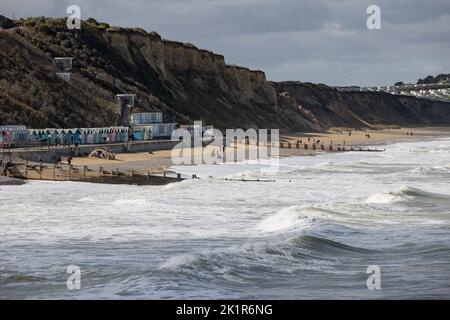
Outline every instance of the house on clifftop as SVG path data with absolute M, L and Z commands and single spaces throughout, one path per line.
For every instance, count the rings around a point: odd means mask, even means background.
M 8 18 L 1 15 L 0 16 L 0 29 L 6 29 L 13 28 L 14 26 L 14 24 L 12 20 Z

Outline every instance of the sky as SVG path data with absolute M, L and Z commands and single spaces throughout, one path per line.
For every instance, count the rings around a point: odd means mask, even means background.
M 398 81 L 412 83 L 426 76 L 450 72 L 450 0 L 234 0 L 38 0 L 0 0 L 0 14 L 18 17 L 39 16 L 66 17 L 66 7 L 72 4 L 80 6 L 83 20 L 92 17 L 116 26 L 131 27 L 140 27 L 148 31 L 156 31 L 165 39 L 192 43 L 197 46 L 224 55 L 227 63 L 265 71 L 268 79 L 275 81 L 293 80 L 343 86 L 350 85 L 370 86 L 391 85 Z M 369 5 L 378 5 L 381 13 L 381 29 L 369 30 L 366 24 L 369 15 L 366 11 Z

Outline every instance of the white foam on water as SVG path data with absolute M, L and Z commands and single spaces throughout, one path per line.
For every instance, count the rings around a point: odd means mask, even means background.
M 267 232 L 272 232 L 295 227 L 297 229 L 305 229 L 311 226 L 313 222 L 313 219 L 304 215 L 302 211 L 302 207 L 296 206 L 290 206 L 282 209 L 273 215 L 266 218 L 257 225 L 257 229 Z
M 369 204 L 378 204 L 376 203 L 383 204 L 394 203 L 399 201 L 403 201 L 401 196 L 397 194 L 385 193 L 377 193 L 375 194 L 370 196 L 365 202 Z
M 443 154 L 425 151 L 444 149 L 450 146 L 450 140 L 433 141 L 395 144 L 387 147 L 386 153 L 325 153 L 312 157 L 281 158 L 278 173 L 260 174 L 268 163 L 243 163 L 209 166 L 175 167 L 183 174 L 196 174 L 204 179 L 189 180 L 164 186 L 128 186 L 74 183 L 31 182 L 19 187 L 2 186 L 0 197 L 0 256 L 17 258 L 0 260 L 0 268 L 11 268 L 18 274 L 35 274 L 43 279 L 54 279 L 53 270 L 63 270 L 67 264 L 84 264 L 88 272 L 98 274 L 99 282 L 112 285 L 93 286 L 79 292 L 79 297 L 107 296 L 113 283 L 115 292 L 127 291 L 130 287 L 123 278 L 123 267 L 132 274 L 133 285 L 142 289 L 136 297 L 151 298 L 158 296 L 185 297 L 187 291 L 197 297 L 205 295 L 205 288 L 213 286 L 218 278 L 217 287 L 223 287 L 221 281 L 237 285 L 235 292 L 244 292 L 251 285 L 256 297 L 276 297 L 281 293 L 291 294 L 290 285 L 276 275 L 291 272 L 301 275 L 303 270 L 346 272 L 341 265 L 349 261 L 343 256 L 333 257 L 324 268 L 324 260 L 305 263 L 302 248 L 294 248 L 286 241 L 286 237 L 315 232 L 321 238 L 365 248 L 388 248 L 409 243 L 432 246 L 437 242 L 446 246 L 448 240 L 450 183 L 448 174 L 449 160 Z M 275 183 L 226 181 L 224 177 L 238 177 L 249 179 L 270 176 Z M 9 285 L 9 289 L 25 297 L 28 289 L 23 284 Z M 179 272 L 180 266 L 188 266 L 192 279 Z M 52 280 L 40 284 L 44 291 L 52 288 Z M 273 282 L 270 286 L 260 287 L 261 277 Z M 296 280 L 301 277 L 292 277 L 294 292 L 301 286 Z M 53 297 L 63 296 L 68 293 L 56 290 Z M 197 282 L 192 280 L 197 273 L 203 277 Z M 447 265 L 437 257 L 437 266 Z M 233 273 L 236 269 L 246 275 L 241 278 L 239 273 Z M 362 264 L 367 261 L 354 260 Z

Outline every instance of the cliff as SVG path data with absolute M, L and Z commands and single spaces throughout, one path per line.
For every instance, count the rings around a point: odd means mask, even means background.
M 295 82 L 276 83 L 267 81 L 264 72 L 226 64 L 223 56 L 198 48 L 191 44 L 165 40 L 154 32 L 148 33 L 140 28 L 130 29 L 115 27 L 90 19 L 82 23 L 82 30 L 67 30 L 64 19 L 31 18 L 22 22 L 22 27 L 0 31 L 0 123 L 25 124 L 34 127 L 52 127 L 99 126 L 116 124 L 119 109 L 113 98 L 116 93 L 137 93 L 136 111 L 164 111 L 166 121 L 185 123 L 199 119 L 221 128 L 279 128 L 284 131 L 305 131 L 322 130 L 331 127 L 364 127 L 374 125 L 427 125 L 450 124 L 450 104 L 407 97 L 399 97 L 381 93 L 339 92 L 329 86 Z M 74 58 L 72 81 L 68 83 L 64 82 L 55 75 L 57 69 L 51 58 L 59 56 L 70 56 Z

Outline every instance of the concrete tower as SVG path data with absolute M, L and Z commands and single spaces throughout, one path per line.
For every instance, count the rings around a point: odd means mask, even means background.
M 131 110 L 134 106 L 135 94 L 118 94 L 116 95 L 119 101 L 121 109 L 121 113 L 120 118 L 118 125 L 122 126 L 127 127 L 130 125 L 130 118 Z

